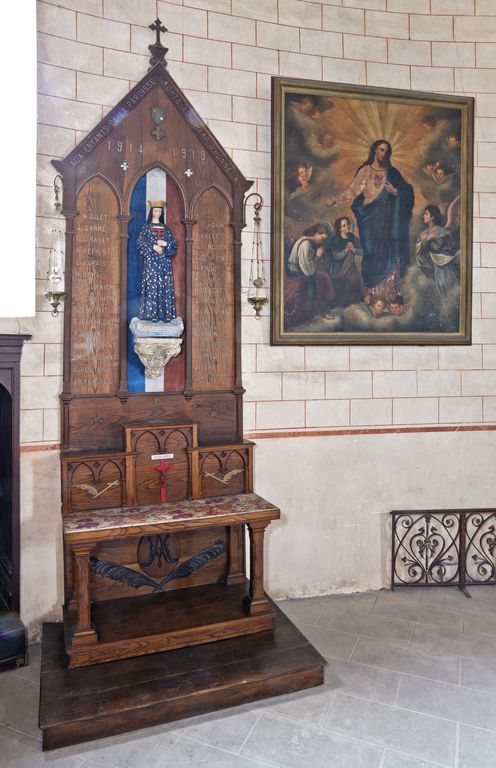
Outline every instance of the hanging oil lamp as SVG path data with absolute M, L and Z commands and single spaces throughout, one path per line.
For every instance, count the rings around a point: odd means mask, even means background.
M 65 284 L 65 265 L 64 252 L 62 246 L 62 236 L 61 229 L 59 225 L 59 216 L 62 205 L 60 199 L 60 194 L 61 188 L 58 181 L 63 181 L 58 174 L 54 179 L 54 198 L 52 206 L 57 216 L 57 225 L 52 229 L 51 236 L 51 246 L 49 251 L 44 295 L 52 308 L 52 316 L 56 317 L 59 313 L 59 306 L 61 302 L 66 297 Z
M 245 208 L 250 198 L 254 196 L 258 198 L 254 204 L 254 226 L 250 267 L 250 274 L 247 300 L 256 312 L 256 319 L 260 319 L 262 309 L 268 302 L 268 288 L 265 276 L 261 235 L 261 220 L 260 211 L 263 206 L 263 199 L 259 193 L 252 193 L 245 199 Z

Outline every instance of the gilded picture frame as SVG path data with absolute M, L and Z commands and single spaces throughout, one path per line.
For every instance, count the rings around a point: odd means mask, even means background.
M 473 119 L 474 99 L 467 97 L 273 77 L 272 84 L 272 274 L 271 343 L 278 345 L 324 345 L 471 344 Z

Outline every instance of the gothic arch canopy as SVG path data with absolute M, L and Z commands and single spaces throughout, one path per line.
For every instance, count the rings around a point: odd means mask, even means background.
M 63 213 L 66 218 L 66 298 L 64 324 L 63 449 L 119 448 L 121 421 L 163 417 L 165 398 L 179 420 L 198 419 L 207 439 L 236 439 L 242 435 L 242 395 L 240 341 L 241 230 L 244 226 L 243 199 L 252 182 L 247 180 L 171 76 L 161 50 L 144 76 L 63 159 L 51 161 L 63 179 Z M 178 244 L 172 267 L 177 306 L 185 326 L 181 353 L 168 363 L 167 374 L 151 398 L 141 362 L 134 349 L 134 341 L 127 328 L 140 305 L 141 278 L 135 243 L 147 213 L 148 185 L 142 202 L 136 205 L 136 189 L 158 169 L 166 179 L 162 193 L 151 199 L 167 199 L 167 222 Z

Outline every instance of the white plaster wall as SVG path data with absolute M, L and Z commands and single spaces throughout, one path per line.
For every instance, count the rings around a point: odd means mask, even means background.
M 272 596 L 276 598 L 358 591 L 388 586 L 390 582 L 390 511 L 396 509 L 495 507 L 496 432 L 483 432 L 381 434 L 260 440 L 255 450 L 256 491 L 281 507 L 281 519 L 268 528 L 266 551 L 267 586 Z
M 386 584 L 386 516 L 391 507 L 490 505 L 494 438 L 490 431 L 422 433 L 423 429 L 496 429 L 496 3 L 492 0 L 116 0 L 38 0 L 39 113 L 37 182 L 38 186 L 36 318 L 0 319 L 0 332 L 33 333 L 22 358 L 22 616 L 35 629 L 44 617 L 60 616 L 62 572 L 58 463 L 59 427 L 58 393 L 61 389 L 62 318 L 52 318 L 42 294 L 53 216 L 50 159 L 66 155 L 149 67 L 147 46 L 155 38 L 147 25 L 159 15 L 167 27 L 169 71 L 266 202 L 263 212 L 264 252 L 268 269 L 270 252 L 270 75 L 475 95 L 475 115 L 473 346 L 469 347 L 270 347 L 268 317 L 258 322 L 244 301 L 242 331 L 244 383 L 246 388 L 245 425 L 247 437 L 256 435 L 255 483 L 258 491 L 282 506 L 283 520 L 272 526 L 267 549 L 268 584 L 276 596 L 368 588 Z M 243 273 L 246 290 L 252 236 L 249 226 L 244 234 Z M 418 428 L 417 434 L 358 434 L 368 429 Z M 324 437 L 311 436 L 316 430 L 329 433 Z M 334 436 L 340 429 L 357 434 Z
M 29 628 L 31 636 L 38 637 L 41 621 L 61 619 L 61 607 L 64 599 L 62 534 L 61 519 L 59 452 L 51 451 L 22 453 L 21 468 L 22 491 L 21 496 L 21 599 L 22 618 Z

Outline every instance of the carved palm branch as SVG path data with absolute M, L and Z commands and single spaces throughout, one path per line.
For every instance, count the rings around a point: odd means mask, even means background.
M 227 485 L 233 477 L 245 471 L 243 468 L 235 468 L 226 473 L 223 477 L 220 477 L 213 472 L 206 472 L 203 474 L 207 477 L 210 477 L 218 481 Z
M 102 490 L 98 491 L 94 485 L 84 483 L 82 484 L 74 484 L 73 487 L 86 491 L 87 494 L 93 498 L 96 498 L 105 493 L 111 488 L 115 486 L 120 484 L 120 480 L 114 480 L 116 481 L 108 482 Z
M 168 583 L 174 580 L 188 577 L 192 573 L 204 567 L 207 563 L 221 555 L 225 550 L 224 541 L 218 538 L 212 546 L 201 551 L 183 563 L 166 576 L 164 580 L 157 585 L 155 591 L 159 591 Z
M 92 572 L 107 578 L 125 583 L 132 587 L 137 588 L 148 586 L 155 592 L 162 591 L 167 584 L 176 579 L 185 578 L 203 567 L 212 560 L 220 556 L 225 550 L 224 540 L 219 539 L 210 547 L 202 550 L 183 563 L 170 573 L 158 584 L 151 578 L 130 568 L 106 561 L 100 560 L 94 555 L 90 559 Z
M 123 582 L 135 588 L 146 586 L 150 587 L 154 589 L 156 585 L 155 581 L 149 577 L 125 566 L 122 566 L 111 562 L 100 560 L 93 555 L 90 559 L 91 563 L 91 571 L 97 574 L 111 579 L 117 581 Z

